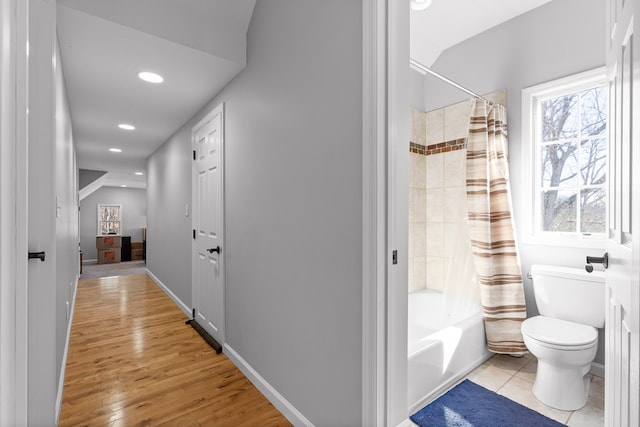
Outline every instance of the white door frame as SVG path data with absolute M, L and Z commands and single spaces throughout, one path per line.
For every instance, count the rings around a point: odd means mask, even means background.
M 28 320 L 27 275 L 27 165 L 27 87 L 28 61 L 26 48 L 28 37 L 28 3 L 23 0 L 1 0 L 0 18 L 3 31 L 0 35 L 2 45 L 8 48 L 3 51 L 0 61 L 0 119 L 2 132 L 0 139 L 0 228 L 0 376 L 0 425 L 27 425 L 28 399 L 28 386 L 27 363 L 28 358 L 27 331 Z
M 362 353 L 362 424 L 369 426 L 394 426 L 403 423 L 408 416 L 407 391 L 407 314 L 408 188 L 409 94 L 408 80 L 409 65 L 409 9 L 406 3 L 387 0 L 363 0 L 363 210 L 363 269 L 362 273 L 363 287 L 362 324 L 363 330 Z M 392 265 L 392 253 L 398 251 L 398 265 Z
M 386 70 L 386 33 L 385 29 L 386 13 L 386 0 L 363 0 L 363 136 L 362 150 L 363 154 L 362 246 L 363 260 L 362 281 L 362 360 L 362 425 L 375 426 L 385 426 L 386 414 L 386 281 L 386 261 L 387 257 L 386 232 L 387 223 L 386 216 L 386 95 L 384 91 Z

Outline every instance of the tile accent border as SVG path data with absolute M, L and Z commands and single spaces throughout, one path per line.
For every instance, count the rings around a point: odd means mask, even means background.
M 457 139 L 430 145 L 427 146 L 413 142 L 410 142 L 410 152 L 413 153 L 427 156 L 430 155 L 449 152 L 458 150 L 466 148 L 467 138 L 460 138 Z

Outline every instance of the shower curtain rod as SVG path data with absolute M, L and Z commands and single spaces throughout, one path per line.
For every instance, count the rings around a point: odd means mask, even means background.
M 494 104 L 482 96 L 470 90 L 448 78 L 434 71 L 420 63 L 410 58 L 410 66 L 422 72 L 427 73 L 472 96 L 478 99 L 484 100 L 490 105 Z

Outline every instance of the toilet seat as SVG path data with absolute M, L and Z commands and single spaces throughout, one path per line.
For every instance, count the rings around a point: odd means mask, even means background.
M 536 316 L 523 321 L 521 329 L 522 333 L 534 340 L 547 347 L 570 351 L 589 348 L 595 345 L 597 341 L 598 335 L 596 328 L 590 326 L 564 320 L 552 318 L 544 316 Z

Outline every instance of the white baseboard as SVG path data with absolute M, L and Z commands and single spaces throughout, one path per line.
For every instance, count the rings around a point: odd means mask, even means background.
M 85 265 L 97 264 L 98 262 L 98 260 L 96 259 L 83 259 L 83 260 L 82 264 Z
M 605 376 L 605 367 L 604 365 L 600 363 L 592 362 L 590 370 L 590 373 L 596 376 L 598 376 L 604 378 Z
M 397 426 L 398 427 L 415 427 L 418 425 L 414 423 L 409 419 L 406 419 Z
M 56 425 L 58 425 L 61 413 L 61 409 L 63 394 L 67 360 L 72 326 L 74 317 L 75 305 L 78 283 L 78 279 L 76 277 L 73 295 L 71 302 L 70 314 L 67 327 L 65 345 L 62 358 L 62 364 L 60 372 L 56 402 L 55 407 L 55 413 Z
M 227 356 L 274 406 L 291 422 L 297 426 L 306 426 L 313 427 L 313 424 L 307 419 L 289 402 L 262 377 L 231 347 L 225 343 L 224 348 L 224 352 Z
M 290 403 L 279 393 L 244 360 L 235 350 L 227 344 L 224 344 L 224 352 L 227 356 L 274 406 L 290 421 L 295 425 L 313 427 L 313 424 L 307 419 Z M 174 302 L 189 318 L 192 316 L 192 310 L 181 300 L 160 280 L 147 268 L 146 272 L 151 278 Z
M 147 268 L 146 271 L 147 275 L 158 285 L 190 319 L 192 315 L 192 309 L 190 308 L 179 298 Z

